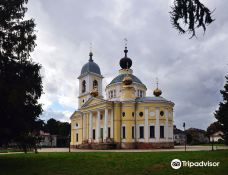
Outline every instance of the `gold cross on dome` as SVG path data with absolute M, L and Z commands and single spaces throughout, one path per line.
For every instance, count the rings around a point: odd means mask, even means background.
M 126 48 L 128 43 L 128 42 L 127 38 L 124 38 L 124 43 Z
M 158 89 L 158 77 L 156 77 L 156 83 Z
M 92 42 L 90 42 L 90 52 L 92 52 Z

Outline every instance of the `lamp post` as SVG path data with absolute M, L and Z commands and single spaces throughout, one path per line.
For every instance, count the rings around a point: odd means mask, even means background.
M 212 133 L 212 151 L 214 151 L 214 142 L 213 129 L 211 133 Z
M 186 139 L 187 141 L 186 137 L 185 126 L 185 122 L 183 122 L 183 125 L 185 137 L 185 153 L 186 151 Z
M 71 130 L 70 130 L 68 138 L 69 142 L 69 152 L 71 152 L 71 144 L 70 146 L 71 140 Z

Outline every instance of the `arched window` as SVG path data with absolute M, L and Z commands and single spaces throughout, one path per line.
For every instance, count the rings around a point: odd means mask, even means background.
M 82 82 L 82 92 L 83 94 L 86 90 L 86 81 L 84 79 Z
M 143 97 L 142 93 L 143 95 L 143 93 L 140 89 L 140 97 Z
M 98 87 L 98 83 L 97 80 L 94 80 L 93 83 L 93 89 Z

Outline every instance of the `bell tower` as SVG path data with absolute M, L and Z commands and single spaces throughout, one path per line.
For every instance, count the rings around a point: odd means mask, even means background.
M 99 66 L 94 62 L 93 58 L 93 54 L 91 51 L 89 54 L 89 59 L 87 63 L 82 67 L 80 76 L 78 77 L 79 81 L 79 94 L 78 101 L 79 99 L 79 104 L 78 108 L 80 109 L 82 105 L 88 101 L 92 96 L 96 96 L 98 98 L 103 98 L 102 93 L 102 81 L 103 77 L 101 74 L 101 72 Z

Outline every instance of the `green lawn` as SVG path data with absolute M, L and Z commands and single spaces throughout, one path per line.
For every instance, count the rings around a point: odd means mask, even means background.
M 116 175 L 145 174 L 151 175 L 158 174 L 181 174 L 188 175 L 186 174 L 213 175 L 228 175 L 228 150 L 224 150 L 222 151 L 217 151 L 179 152 L 161 152 L 127 153 L 90 152 L 84 153 L 42 153 L 36 154 L 32 153 L 24 154 L 16 154 L 0 155 L 0 174 L 3 175 L 75 175 L 97 175 L 107 174 L 110 175 L 118 174 Z M 190 168 L 186 167 L 182 167 L 178 170 L 172 169 L 170 165 L 171 160 L 175 158 L 182 160 L 197 161 L 220 161 L 220 167 L 194 167 Z

